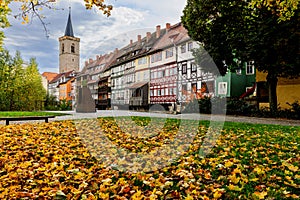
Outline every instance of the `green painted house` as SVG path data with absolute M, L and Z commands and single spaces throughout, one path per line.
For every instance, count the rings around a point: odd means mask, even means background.
M 237 98 L 241 97 L 242 95 L 246 96 L 249 94 L 245 92 L 251 89 L 253 94 L 253 92 L 255 88 L 255 70 L 254 63 L 255 62 L 251 61 L 249 62 L 245 62 L 242 68 L 236 70 L 232 72 L 233 71 L 228 71 L 226 75 L 222 76 L 216 78 L 216 96 L 220 97 Z

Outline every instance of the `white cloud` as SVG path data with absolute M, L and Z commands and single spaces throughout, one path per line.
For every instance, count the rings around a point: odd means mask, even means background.
M 50 31 L 50 38 L 47 40 L 42 26 L 36 18 L 32 24 L 27 26 L 21 25 L 21 21 L 17 21 L 11 17 L 10 20 L 13 26 L 5 30 L 6 37 L 5 42 L 5 46 L 11 51 L 20 50 L 22 55 L 26 57 L 32 55 L 36 57 L 42 72 L 51 69 L 58 68 L 58 38 L 64 34 L 68 13 L 68 8 L 71 3 L 72 7 L 72 20 L 74 33 L 76 37 L 80 37 L 81 41 L 81 64 L 85 59 L 114 50 L 116 48 L 120 48 L 129 43 L 130 39 L 136 41 L 138 33 L 145 37 L 147 31 L 155 32 L 155 26 L 159 24 L 164 27 L 167 22 L 174 24 L 180 21 L 180 17 L 186 2 L 185 0 L 128 0 L 107 0 L 113 4 L 114 8 L 110 17 L 105 16 L 95 8 L 91 10 L 85 9 L 83 0 L 74 0 L 70 1 L 59 1 L 55 4 L 56 10 L 43 9 L 43 14 L 47 17 L 44 22 L 48 23 L 47 27 Z

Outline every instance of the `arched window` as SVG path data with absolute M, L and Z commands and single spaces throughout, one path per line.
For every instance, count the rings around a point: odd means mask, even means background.
M 62 53 L 64 53 L 64 42 L 62 45 Z
M 75 45 L 76 44 L 72 43 L 71 48 L 71 53 L 75 53 Z

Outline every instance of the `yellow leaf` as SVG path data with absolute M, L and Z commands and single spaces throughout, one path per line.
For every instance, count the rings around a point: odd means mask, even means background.
M 237 178 L 235 174 L 230 176 L 229 175 L 229 179 L 232 183 L 237 184 L 239 182 L 240 178 L 238 176 Z
M 227 168 L 231 167 L 234 163 L 230 161 L 227 161 L 225 164 L 226 169 Z
M 254 196 L 258 197 L 260 199 L 264 199 L 267 194 L 267 192 L 266 191 L 260 192 L 256 191 L 255 193 L 254 191 Z
M 217 189 L 214 190 L 214 192 L 213 196 L 215 199 L 219 199 L 222 195 L 224 190 L 222 189 L 217 188 Z
M 259 167 L 255 167 L 254 169 L 254 173 L 255 172 L 260 175 L 260 174 L 264 174 L 265 173 L 263 169 Z
M 100 192 L 99 195 L 101 199 L 109 199 L 109 193 L 104 193 Z
M 239 188 L 238 186 L 235 186 L 231 184 L 229 184 L 228 189 L 235 191 L 241 191 L 242 189 L 243 188 Z
M 233 173 L 237 174 L 241 174 L 242 173 L 240 169 L 236 168 L 233 170 Z
M 290 165 L 288 165 L 288 169 L 294 172 L 297 172 L 299 168 L 298 166 Z
M 144 195 L 141 194 L 143 193 L 139 190 L 137 190 L 136 193 L 135 192 L 131 198 L 133 200 L 140 200 L 144 198 Z
M 250 181 L 255 182 L 259 180 L 258 178 L 254 178 L 250 179 Z
M 187 200 L 194 200 L 194 198 L 188 194 L 188 196 L 184 199 Z

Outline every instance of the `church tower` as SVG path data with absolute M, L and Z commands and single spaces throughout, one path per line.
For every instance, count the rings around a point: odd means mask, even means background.
M 59 40 L 59 73 L 62 73 L 74 70 L 77 72 L 79 71 L 80 55 L 80 51 L 79 46 L 80 42 L 80 38 L 75 37 L 73 31 L 71 19 L 71 8 L 69 8 L 69 14 L 64 36 L 60 37 Z

